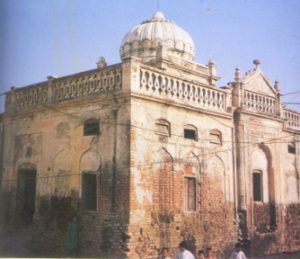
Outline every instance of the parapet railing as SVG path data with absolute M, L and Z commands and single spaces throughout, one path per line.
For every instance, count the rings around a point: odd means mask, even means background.
M 165 75 L 145 68 L 140 68 L 140 89 L 142 93 L 153 95 L 159 97 L 175 100 L 178 100 L 184 103 L 195 107 L 222 112 L 227 112 L 228 104 L 228 97 L 226 91 L 218 88 L 212 87 L 206 87 L 193 82 Z
M 288 128 L 296 130 L 300 130 L 300 113 L 298 112 L 286 109 L 283 109 L 283 118 L 284 118 L 286 122 L 285 121 L 285 126 Z
M 117 91 L 122 88 L 122 72 L 121 65 L 117 65 L 101 69 L 93 70 L 69 76 L 56 79 L 49 79 L 48 81 L 18 89 L 16 87 L 6 94 L 6 111 L 17 111 L 31 108 L 37 106 L 54 104 L 75 98 L 79 98 L 92 95 Z
M 278 103 L 278 99 L 253 92 L 246 90 L 244 92 L 244 98 L 243 107 L 247 110 L 254 111 L 263 114 L 274 116 L 274 117 L 279 116 L 280 112 L 280 104 Z

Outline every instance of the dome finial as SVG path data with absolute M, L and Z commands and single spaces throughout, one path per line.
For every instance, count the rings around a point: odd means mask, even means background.
M 163 13 L 160 11 L 160 0 L 157 0 L 157 9 L 152 18 L 152 20 L 166 20 Z
M 152 20 L 166 20 L 163 13 L 159 11 L 156 11 L 152 18 Z

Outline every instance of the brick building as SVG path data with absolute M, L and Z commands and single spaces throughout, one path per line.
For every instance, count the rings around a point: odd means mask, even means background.
M 254 61 L 255 67 L 242 76 L 237 68 L 234 74 L 234 80 L 225 87 L 217 87 L 218 78 L 214 62 L 203 65 L 194 62 L 195 50 L 193 40 L 184 30 L 158 12 L 153 17 L 134 28 L 125 36 L 120 49 L 121 63 L 108 66 L 103 58 L 98 61 L 96 69 L 59 78 L 49 77 L 47 81 L 20 88 L 12 88 L 6 95 L 5 111 L 0 117 L 1 223 L 31 224 L 33 229 L 32 249 L 40 249 L 46 254 L 57 256 L 65 253 L 67 222 L 77 214 L 79 230 L 79 247 L 81 256 L 100 256 L 123 258 L 156 258 L 158 249 L 165 246 L 174 251 L 180 241 L 187 240 L 192 251 L 205 247 L 210 247 L 223 258 L 235 242 L 241 240 L 251 246 L 252 252 L 258 254 L 300 250 L 299 187 L 300 159 L 300 113 L 283 107 L 278 81 L 273 86 L 261 70 L 258 59 Z

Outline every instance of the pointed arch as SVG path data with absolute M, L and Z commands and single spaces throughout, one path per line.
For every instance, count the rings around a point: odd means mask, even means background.
M 89 148 L 83 152 L 80 157 L 79 170 L 81 172 L 89 172 L 87 171 L 94 172 L 100 172 L 101 162 L 102 161 L 100 153 L 93 150 L 91 149 L 93 148 Z
M 186 169 L 189 168 L 188 170 L 192 175 L 196 177 L 197 181 L 200 182 L 202 181 L 201 170 L 201 164 L 198 156 L 192 151 L 191 151 L 187 154 L 188 155 L 183 157 L 187 158 L 185 160 L 185 165 Z

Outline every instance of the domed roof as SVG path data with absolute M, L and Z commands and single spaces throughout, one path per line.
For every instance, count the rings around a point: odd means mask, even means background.
M 129 32 L 127 33 L 122 42 L 120 50 L 121 58 L 122 59 L 132 56 L 137 56 L 143 58 L 149 58 L 154 57 L 157 53 L 153 50 L 157 47 L 162 46 L 166 48 L 168 53 L 171 53 L 189 60 L 193 60 L 195 55 L 195 50 L 194 43 L 192 39 L 188 33 L 171 21 L 167 20 L 161 12 L 156 12 L 153 16 L 151 20 L 144 21 L 139 25 L 135 27 Z

